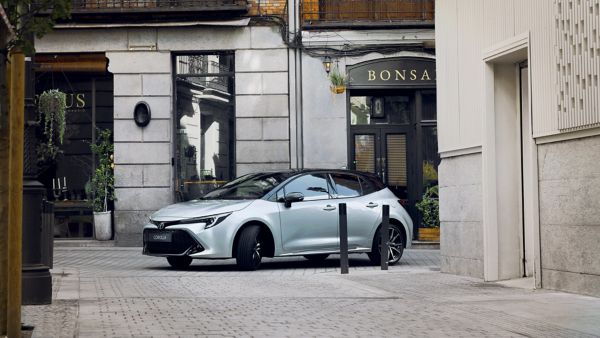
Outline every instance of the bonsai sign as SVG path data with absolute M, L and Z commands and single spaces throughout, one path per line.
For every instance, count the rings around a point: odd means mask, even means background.
M 393 58 L 370 61 L 347 67 L 348 69 L 348 88 L 358 89 L 363 88 L 402 87 L 428 87 L 435 88 L 436 76 L 435 60 L 422 58 L 404 57 L 399 58 Z

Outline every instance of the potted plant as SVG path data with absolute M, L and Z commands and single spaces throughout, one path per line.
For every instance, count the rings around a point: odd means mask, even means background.
M 66 126 L 66 94 L 55 89 L 45 91 L 39 95 L 38 100 L 39 124 L 42 128 L 42 136 L 37 148 L 38 163 L 41 167 L 50 165 L 55 161 L 57 156 L 62 152 L 58 145 L 63 143 Z
M 416 208 L 422 213 L 422 223 L 425 227 L 419 229 L 419 240 L 430 241 L 439 241 L 439 230 L 440 226 L 439 211 L 439 187 L 436 185 L 427 189 L 420 202 L 416 203 Z
M 346 86 L 346 79 L 345 75 L 341 74 L 336 66 L 331 71 L 329 76 L 331 84 L 331 90 L 333 93 L 340 94 L 345 92 Z
M 92 203 L 94 215 L 94 235 L 97 240 L 109 240 L 112 236 L 111 212 L 108 208 L 108 202 L 115 200 L 114 190 L 113 155 L 113 145 L 111 141 L 111 131 L 107 129 L 98 131 L 98 137 L 95 144 L 91 144 L 91 149 L 93 153 L 97 158 L 98 164 L 93 172 L 91 179 L 91 185 Z

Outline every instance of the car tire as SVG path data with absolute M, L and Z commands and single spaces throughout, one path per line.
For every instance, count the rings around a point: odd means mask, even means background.
M 192 262 L 192 258 L 188 256 L 171 256 L 166 258 L 168 262 L 173 268 L 178 269 L 184 269 L 190 266 L 191 262 Z
M 405 244 L 405 237 L 403 233 L 398 226 L 394 224 L 390 224 L 390 257 L 388 261 L 388 265 L 393 265 L 397 263 L 402 256 Z M 373 240 L 371 252 L 368 253 L 369 258 L 374 265 L 380 265 L 381 263 L 380 245 L 381 239 L 380 231 L 380 227 L 376 232 Z
M 329 254 L 313 254 L 311 255 L 303 255 L 305 256 L 303 257 L 312 262 L 320 262 L 326 260 L 329 256 Z
M 236 262 L 239 268 L 243 270 L 256 270 L 260 265 L 262 258 L 260 234 L 260 226 L 256 225 L 251 225 L 243 228 L 238 240 Z

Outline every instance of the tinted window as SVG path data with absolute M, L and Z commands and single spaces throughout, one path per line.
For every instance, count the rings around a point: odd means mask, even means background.
M 332 172 L 331 176 L 333 180 L 338 197 L 355 197 L 361 195 L 361 186 L 357 176 L 349 174 L 333 173 Z
M 304 196 L 305 200 L 312 200 L 325 199 L 329 198 L 330 193 L 329 190 L 329 185 L 326 178 L 325 174 L 308 174 L 300 177 L 294 180 L 285 186 L 285 193 L 287 194 L 293 192 L 301 192 Z
M 383 189 L 383 185 L 374 179 L 372 178 L 366 177 L 362 177 L 361 176 L 360 181 L 362 187 L 363 195 L 367 195 Z

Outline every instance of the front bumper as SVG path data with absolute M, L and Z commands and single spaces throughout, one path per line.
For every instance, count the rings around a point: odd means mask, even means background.
M 162 230 L 146 228 L 143 232 L 143 254 L 154 256 L 183 256 L 192 255 L 204 251 L 204 248 L 187 229 L 168 229 Z M 169 234 L 171 239 L 169 242 L 153 241 L 152 238 L 154 234 Z

